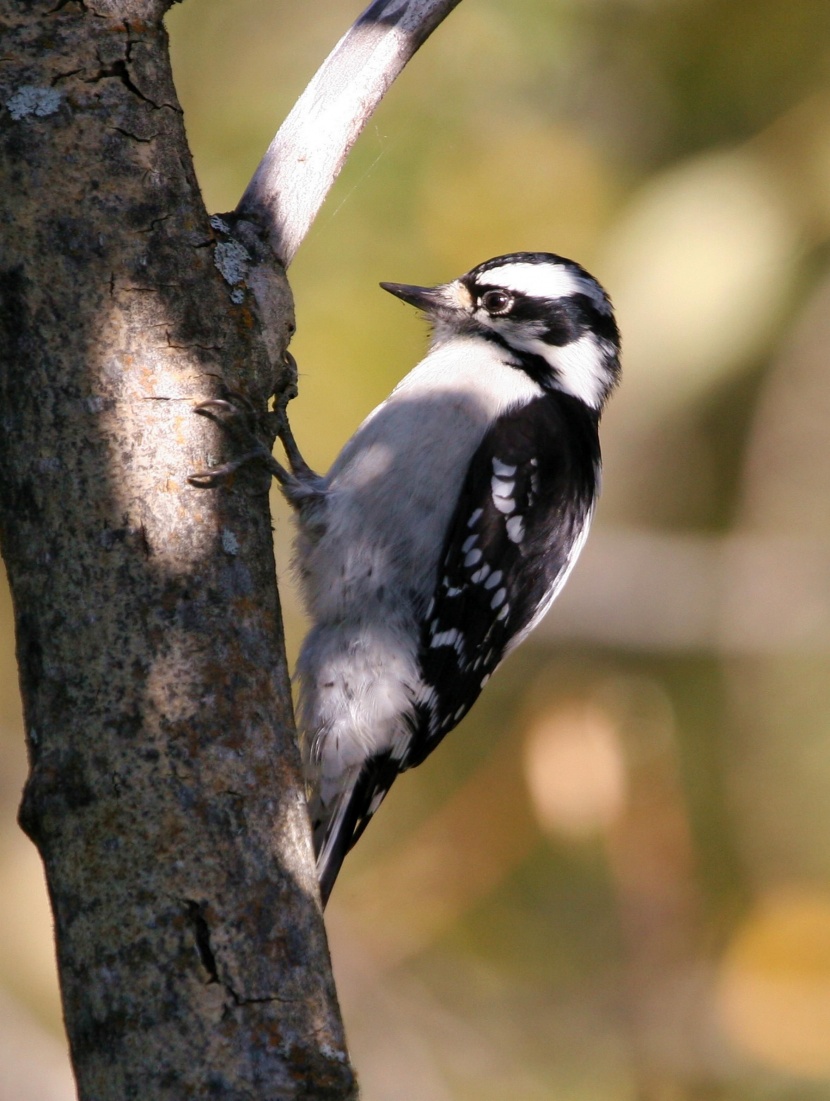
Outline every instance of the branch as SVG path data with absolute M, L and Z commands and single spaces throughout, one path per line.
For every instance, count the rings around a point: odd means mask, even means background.
M 830 650 L 830 586 L 830 548 L 824 540 L 741 529 L 725 535 L 694 534 L 631 529 L 609 528 L 595 532 L 568 586 L 535 637 L 546 642 L 580 641 L 634 651 L 757 655 L 793 652 L 824 654 Z
M 361 131 L 390 86 L 420 46 L 461 0 L 375 0 L 362 14 L 324 62 L 280 128 L 241 199 L 236 212 L 240 218 L 255 222 L 264 230 L 274 252 L 286 268 L 292 261 Z

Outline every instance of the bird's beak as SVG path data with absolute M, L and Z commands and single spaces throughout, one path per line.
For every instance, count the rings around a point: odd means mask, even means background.
M 380 287 L 407 303 L 428 314 L 433 313 L 449 305 L 445 296 L 445 290 L 444 286 L 426 287 L 388 282 L 381 282 Z
M 386 282 L 381 282 L 380 286 L 385 290 L 417 308 L 433 319 L 456 317 L 460 311 L 466 311 L 471 308 L 472 300 L 469 292 L 459 280 L 431 287 L 426 287 Z

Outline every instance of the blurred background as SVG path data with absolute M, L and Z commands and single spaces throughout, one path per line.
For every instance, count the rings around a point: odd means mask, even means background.
M 416 314 L 377 289 L 378 280 L 430 283 L 452 278 L 488 257 L 524 248 L 577 258 L 608 287 L 624 336 L 624 382 L 604 417 L 605 487 L 592 540 L 550 618 L 501 670 L 471 714 L 423 767 L 402 778 L 345 868 L 327 911 L 335 969 L 353 1055 L 367 1101 L 825 1101 L 830 1098 L 830 33 L 828 0 L 465 0 L 415 58 L 366 130 L 290 272 L 296 300 L 301 394 L 292 407 L 293 427 L 310 463 L 324 469 L 359 422 L 423 353 L 426 333 Z M 281 119 L 361 5 L 334 0 L 305 4 L 280 0 L 188 0 L 169 14 L 175 75 L 208 211 L 232 210 Z M 8 595 L 0 604 L 0 1101 L 67 1101 L 71 1097 L 54 971 L 50 920 L 38 857 L 14 823 L 25 767 Z M 289 579 L 291 523 L 275 495 L 276 540 L 291 659 L 296 655 L 304 621 Z

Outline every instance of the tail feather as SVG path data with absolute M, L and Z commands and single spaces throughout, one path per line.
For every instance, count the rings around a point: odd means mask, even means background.
M 309 805 L 322 901 L 325 907 L 346 855 L 360 837 L 390 788 L 399 771 L 399 763 L 388 752 L 371 758 L 343 784 L 333 799 L 324 804 L 318 790 L 312 798 Z
M 344 859 L 351 846 L 351 839 L 354 827 L 354 815 L 351 810 L 358 776 L 354 776 L 328 806 L 324 806 L 319 795 L 312 799 L 309 808 L 312 821 L 314 847 L 317 860 L 317 870 L 323 907 L 325 907 Z

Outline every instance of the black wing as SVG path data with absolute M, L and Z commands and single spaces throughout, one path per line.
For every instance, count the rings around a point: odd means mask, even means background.
M 584 404 L 564 394 L 550 393 L 500 419 L 488 432 L 471 461 L 440 562 L 434 595 L 424 615 L 419 658 L 425 687 L 417 701 L 418 724 L 402 767 L 417 766 L 472 706 L 483 687 L 508 650 L 519 643 L 557 594 L 581 546 L 597 492 L 600 460 L 597 418 Z
M 425 688 L 413 702 L 412 736 L 402 742 L 398 752 L 387 751 L 369 759 L 332 807 L 311 807 L 322 896 L 325 905 L 345 855 L 359 838 L 400 772 L 421 762 L 466 713 L 509 648 L 517 644 L 558 591 L 579 548 L 598 488 L 599 450 L 596 416 L 577 400 L 555 392 L 499 420 L 486 435 L 471 461 L 441 558 L 433 597 L 422 620 L 419 660 Z

